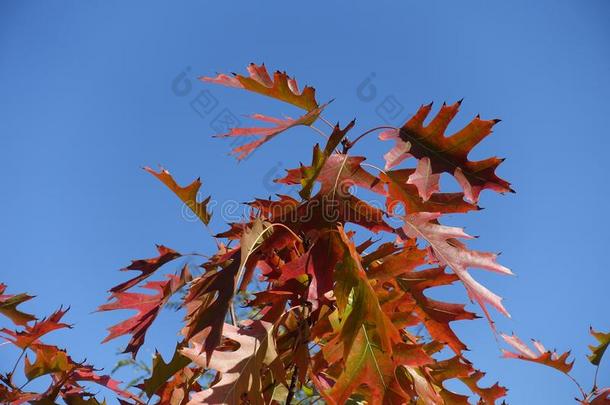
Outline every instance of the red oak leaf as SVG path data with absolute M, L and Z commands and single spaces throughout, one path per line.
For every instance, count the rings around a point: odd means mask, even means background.
M 394 147 L 388 152 L 383 156 L 386 162 L 385 169 L 388 170 L 398 165 L 403 161 L 413 156 L 407 152 L 410 150 L 411 144 L 402 140 L 399 136 L 399 130 L 388 130 L 380 133 L 379 138 L 381 140 L 393 140 L 396 142 Z
M 388 190 L 388 197 L 386 200 L 386 206 L 389 213 L 394 214 L 399 203 L 404 205 L 404 209 L 406 213 L 427 212 L 454 213 L 464 213 L 473 210 L 478 210 L 477 206 L 464 201 L 464 195 L 461 193 L 438 193 L 432 194 L 428 200 L 424 201 L 419 195 L 417 188 L 413 185 L 407 183 L 408 179 L 413 175 L 415 169 L 401 169 L 381 173 L 380 177 L 383 182 L 387 184 Z
M 386 195 L 386 191 L 379 179 L 362 168 L 361 165 L 367 158 L 356 156 L 350 156 L 345 154 L 333 153 L 327 159 L 315 179 L 320 182 L 321 186 L 319 193 L 324 194 L 347 194 L 350 187 L 354 185 L 368 189 L 381 195 Z M 307 167 L 303 167 L 298 169 L 292 169 L 287 171 L 287 175 L 283 178 L 275 180 L 277 183 L 290 184 L 300 184 L 303 179 L 303 175 L 311 168 Z
M 439 186 L 440 174 L 432 174 L 430 159 L 427 157 L 423 157 L 418 162 L 416 171 L 408 177 L 407 183 L 417 186 L 418 191 L 424 202 L 429 200 L 432 194 L 439 191 Z
M 74 403 L 78 399 L 93 397 L 93 394 L 87 393 L 79 383 L 84 382 L 91 382 L 111 390 L 122 398 L 130 399 L 139 405 L 143 402 L 135 395 L 120 388 L 120 382 L 113 379 L 106 375 L 101 375 L 97 373 L 93 366 L 87 364 L 75 362 L 65 351 L 53 345 L 37 344 L 33 349 L 36 357 L 34 362 L 30 362 L 28 356 L 25 357 L 24 366 L 24 373 L 28 380 L 32 380 L 49 373 L 52 377 L 50 386 L 45 392 L 29 398 L 32 403 L 55 403 L 55 399 L 59 396 L 69 404 Z
M 496 262 L 496 254 L 469 250 L 460 242 L 455 239 L 471 239 L 472 237 L 459 228 L 440 225 L 432 222 L 442 215 L 439 213 L 414 213 L 404 217 L 405 222 L 402 228 L 407 237 L 423 239 L 430 245 L 434 257 L 443 265 L 450 267 L 457 275 L 463 283 L 470 298 L 478 303 L 492 325 L 492 321 L 486 306 L 491 305 L 506 316 L 510 316 L 501 302 L 501 298 L 476 281 L 468 272 L 468 268 L 478 268 L 509 275 L 513 272 Z
M 128 334 L 132 335 L 124 353 L 131 353 L 134 358 L 144 342 L 145 334 L 156 318 L 161 309 L 172 295 L 183 287 L 190 281 L 191 277 L 187 267 L 185 267 L 182 271 L 180 276 L 172 275 L 167 275 L 168 280 L 162 281 L 151 281 L 143 285 L 142 288 L 156 291 L 156 294 L 148 294 L 128 292 L 117 292 L 112 294 L 110 298 L 112 301 L 99 307 L 98 311 L 122 310 L 126 309 L 137 310 L 136 315 L 116 325 L 109 328 L 109 334 L 103 341 L 103 343 L 123 335 Z
M 460 340 L 452 329 L 450 323 L 454 321 L 476 319 L 476 314 L 465 310 L 465 305 L 443 302 L 429 298 L 424 293 L 425 289 L 451 284 L 457 279 L 457 275 L 445 273 L 444 268 L 434 268 L 413 272 L 406 272 L 397 278 L 397 284 L 413 298 L 413 303 L 405 302 L 398 308 L 403 311 L 408 308 L 417 314 L 433 338 L 437 341 L 446 344 L 459 356 L 467 346 Z
M 133 270 L 140 271 L 141 274 L 129 280 L 114 287 L 109 291 L 113 293 L 124 292 L 149 277 L 162 266 L 171 261 L 181 256 L 181 254 L 173 250 L 162 245 L 157 245 L 157 249 L 160 255 L 154 258 L 134 260 L 128 267 L 121 269 L 121 271 L 129 271 Z
M 232 87 L 245 89 L 289 103 L 308 111 L 312 111 L 318 107 L 318 103 L 315 99 L 315 89 L 311 87 L 307 86 L 300 92 L 296 80 L 283 72 L 276 71 L 272 80 L 265 66 L 252 63 L 247 67 L 249 73 L 249 77 L 236 74 L 229 76 L 225 74 L 220 74 L 215 77 L 201 77 L 200 80 Z
M 321 392 L 329 404 L 338 405 L 347 403 L 349 398 L 363 385 L 367 386 L 366 393 L 367 403 L 375 404 L 392 403 L 388 398 L 392 391 L 390 387 L 394 377 L 395 366 L 390 356 L 379 348 L 373 340 L 373 333 L 363 325 L 357 329 L 352 347 L 345 359 L 345 366 L 330 390 Z M 395 388 L 395 392 L 401 392 Z
M 319 143 L 314 146 L 312 157 L 312 164 L 308 167 L 302 166 L 300 175 L 301 175 L 300 181 L 302 188 L 299 194 L 302 198 L 306 199 L 310 198 L 314 184 L 321 172 L 324 168 L 330 156 L 336 151 L 339 144 L 346 139 L 345 137 L 355 124 L 355 120 L 351 120 L 342 130 L 337 122 L 323 149 L 320 148 Z
M 542 344 L 536 340 L 532 340 L 536 352 L 529 348 L 521 339 L 514 335 L 510 336 L 501 333 L 502 338 L 517 352 L 512 352 L 502 349 L 503 357 L 508 358 L 514 358 L 533 362 L 545 365 L 556 369 L 564 373 L 569 373 L 573 366 L 573 361 L 568 363 L 569 351 L 559 355 L 557 353 L 546 350 Z
M 459 110 L 460 101 L 450 106 L 444 104 L 437 115 L 427 125 L 423 124 L 431 109 L 432 105 L 422 106 L 416 114 L 399 129 L 387 131 L 380 135 L 380 139 L 387 140 L 393 139 L 397 142 L 395 148 L 385 156 L 387 169 L 395 166 L 403 160 L 411 156 L 421 159 L 427 156 L 430 160 L 432 174 L 446 172 L 453 175 L 462 187 L 468 201 L 477 202 L 479 194 L 483 189 L 491 189 L 498 192 L 505 192 L 512 191 L 510 184 L 495 174 L 495 169 L 504 160 L 493 157 L 480 161 L 468 161 L 468 155 L 471 150 L 475 146 L 491 133 L 491 129 L 500 120 L 481 120 L 478 116 L 464 128 L 451 136 L 446 137 L 444 133 L 447 127 Z
M 24 349 L 35 343 L 39 343 L 38 341 L 41 337 L 54 330 L 65 328 L 71 328 L 71 325 L 60 322 L 62 318 L 69 309 L 63 310 L 61 308 L 47 318 L 42 319 L 31 326 L 26 326 L 24 331 L 13 331 L 5 328 L 0 331 L 8 336 L 7 340 L 11 341 L 16 346 L 22 349 Z
M 360 328 L 367 323 L 376 325 L 383 351 L 391 355 L 393 345 L 400 340 L 399 332 L 393 324 L 388 316 L 382 309 L 378 298 L 362 266 L 360 255 L 356 252 L 355 245 L 340 226 L 338 232 L 340 240 L 336 241 L 344 252 L 340 263 L 335 270 L 334 275 L 335 281 L 334 294 L 336 298 L 340 315 L 344 312 L 346 313 L 341 323 L 341 333 L 345 354 L 349 353 L 352 343 L 360 332 Z
M 288 117 L 283 119 L 271 117 L 260 114 L 255 114 L 250 117 L 253 119 L 274 124 L 272 127 L 262 127 L 232 128 L 228 133 L 216 135 L 216 137 L 248 137 L 259 136 L 256 140 L 244 144 L 236 147 L 230 152 L 239 160 L 244 159 L 258 148 L 281 133 L 289 129 L 299 125 L 307 125 L 312 121 L 312 117 L 318 116 L 325 106 L 324 105 L 308 112 L 302 116 L 296 119 Z
M 36 320 L 35 316 L 23 312 L 17 309 L 18 305 L 33 298 L 33 297 L 26 294 L 10 295 L 3 295 L 7 287 L 4 283 L 0 283 L 0 313 L 8 317 L 16 325 L 24 326 L 31 321 Z
M 203 331 L 205 338 L 203 345 L 207 358 L 211 358 L 214 351 L 220 343 L 227 313 L 232 300 L 236 283 L 236 277 L 240 268 L 240 249 L 234 249 L 213 259 L 212 264 L 215 268 L 211 268 L 202 276 L 194 280 L 185 299 L 187 311 L 187 324 L 183 333 L 188 341 Z

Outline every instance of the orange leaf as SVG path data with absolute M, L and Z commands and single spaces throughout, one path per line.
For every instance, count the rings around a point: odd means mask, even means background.
M 29 300 L 33 297 L 26 294 L 10 295 L 4 295 L 7 286 L 0 282 L 0 313 L 6 316 L 13 321 L 14 324 L 22 326 L 28 325 L 27 323 L 36 319 L 36 317 L 18 310 L 17 307 L 20 304 Z
M 205 198 L 202 202 L 198 202 L 198 193 L 201 186 L 201 180 L 198 178 L 186 187 L 179 186 L 168 171 L 162 168 L 159 172 L 155 172 L 152 168 L 146 167 L 144 169 L 156 177 L 162 182 L 180 198 L 199 218 L 203 223 L 207 225 L 211 219 L 211 215 L 207 210 L 207 205 L 210 201 L 210 197 Z
M 285 72 L 276 71 L 272 80 L 265 66 L 252 63 L 247 67 L 249 73 L 249 77 L 236 74 L 229 76 L 225 74 L 220 74 L 215 77 L 201 77 L 200 80 L 237 88 L 241 88 L 267 96 L 286 102 L 308 111 L 312 111 L 318 107 L 318 103 L 315 99 L 315 89 L 311 87 L 307 86 L 300 92 L 296 80 L 287 75 Z
M 569 373 L 573 366 L 573 362 L 568 362 L 567 360 L 570 354 L 569 351 L 559 355 L 555 352 L 547 351 L 540 342 L 533 340 L 533 344 L 536 350 L 536 352 L 531 349 L 520 339 L 516 335 L 509 336 L 501 333 L 502 338 L 517 352 L 511 352 L 506 350 L 502 350 L 504 358 L 515 358 L 545 365 L 556 369 L 566 374 Z
M 26 326 L 24 331 L 12 331 L 5 328 L 0 331 L 1 332 L 9 336 L 8 340 L 21 349 L 25 349 L 35 343 L 37 343 L 40 338 L 50 332 L 58 329 L 67 328 L 71 328 L 71 325 L 59 322 L 68 310 L 63 310 L 61 308 L 50 316 L 41 320 L 30 326 Z

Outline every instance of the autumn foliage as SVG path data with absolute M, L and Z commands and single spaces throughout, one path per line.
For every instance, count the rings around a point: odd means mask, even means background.
M 494 316 L 510 316 L 500 297 L 473 278 L 470 269 L 482 269 L 504 276 L 513 273 L 497 261 L 497 254 L 469 249 L 467 241 L 473 237 L 457 227 L 443 225 L 443 215 L 477 212 L 480 193 L 487 189 L 499 193 L 512 192 L 510 184 L 495 173 L 503 160 L 494 156 L 474 162 L 467 157 L 473 148 L 490 134 L 499 120 L 476 117 L 456 133 L 447 134 L 448 126 L 459 111 L 461 102 L 442 106 L 434 113 L 432 104 L 422 106 L 401 128 L 381 127 L 356 134 L 355 122 L 331 125 L 322 115 L 328 103 L 318 103 L 313 87 L 299 88 L 296 80 L 281 72 L 270 75 L 264 65 L 249 65 L 247 74 L 204 76 L 201 81 L 243 89 L 289 103 L 303 111 L 299 118 L 275 118 L 259 114 L 251 116 L 262 126 L 233 129 L 217 136 L 244 138 L 231 152 L 241 161 L 269 141 L 296 126 L 311 127 L 327 139 L 314 146 L 310 162 L 286 172 L 277 182 L 291 186 L 296 192 L 250 201 L 250 216 L 215 235 L 218 249 L 198 266 L 184 265 L 176 275 L 163 270 L 165 265 L 185 257 L 177 250 L 157 245 L 157 256 L 134 261 L 124 269 L 132 278 L 110 289 L 110 298 L 98 311 L 131 310 L 131 316 L 111 327 L 105 341 L 127 337 L 125 351 L 135 358 L 159 312 L 170 302 L 178 301 L 184 313 L 183 327 L 172 358 L 155 357 L 145 378 L 134 387 L 124 387 L 90 365 L 72 359 L 64 349 L 43 343 L 46 333 L 71 326 L 63 321 L 65 308 L 39 320 L 17 307 L 33 297 L 25 294 L 5 295 L 6 286 L 0 284 L 0 312 L 14 324 L 0 330 L 3 338 L 22 352 L 13 369 L 8 365 L 0 377 L 0 398 L 7 403 L 66 404 L 99 404 L 101 399 L 91 387 L 93 383 L 111 390 L 122 404 L 194 404 L 349 403 L 390 404 L 497 404 L 508 391 L 498 383 L 488 386 L 480 382 L 485 375 L 467 359 L 466 346 L 454 329 L 454 323 L 480 317 L 463 303 L 446 302 L 431 298 L 430 291 L 453 284 L 461 285 L 487 321 L 490 331 L 509 345 L 503 356 L 544 364 L 568 375 L 573 365 L 568 353 L 556 354 L 535 341 L 532 349 L 517 337 L 496 332 Z M 208 210 L 210 197 L 200 198 L 200 179 L 185 186 L 179 185 L 167 170 L 146 168 L 208 226 L 213 213 Z M 365 157 L 354 154 L 362 137 L 376 135 L 383 141 L 391 141 L 383 169 L 365 163 Z M 589 391 L 578 386 L 583 404 L 609 404 L 609 391 L 594 385 Z M 610 334 L 591 331 L 598 342 L 588 360 L 598 367 L 610 340 Z M 441 174 L 453 175 L 462 192 L 441 191 Z M 42 376 L 49 376 L 48 388 L 37 392 L 28 392 L 27 383 Z M 383 204 L 374 205 L 355 195 L 354 189 L 364 190 Z M 452 381 L 461 382 L 464 389 L 454 392 Z

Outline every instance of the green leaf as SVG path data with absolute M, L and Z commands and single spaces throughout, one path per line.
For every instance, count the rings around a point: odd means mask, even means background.
M 180 353 L 181 345 L 178 344 L 175 350 L 172 358 L 169 363 L 165 363 L 160 353 L 156 352 L 153 360 L 152 375 L 143 382 L 142 388 L 149 398 L 168 380 L 178 371 L 190 364 L 191 360 Z
M 28 380 L 32 380 L 44 375 L 52 373 L 62 373 L 68 371 L 72 367 L 71 362 L 65 351 L 60 350 L 53 346 L 42 345 L 36 348 L 36 359 L 34 363 L 31 363 L 27 355 L 26 355 L 24 363 L 24 374 Z
M 6 288 L 5 284 L 0 283 L 0 313 L 8 317 L 15 325 L 25 326 L 28 322 L 36 320 L 35 316 L 22 312 L 17 309 L 18 305 L 29 300 L 33 297 L 26 294 L 10 295 L 3 295 Z
M 341 319 L 341 337 L 344 347 L 344 355 L 347 356 L 362 326 L 366 323 L 377 325 L 379 337 L 384 351 L 391 354 L 393 345 L 401 341 L 399 333 L 387 315 L 383 311 L 377 296 L 371 285 L 366 273 L 362 267 L 361 259 L 354 245 L 342 228 L 338 232 L 340 238 L 338 242 L 343 250 L 343 259 L 334 272 L 335 283 L 334 292 Z
M 600 343 L 596 346 L 590 344 L 589 347 L 592 352 L 588 357 L 589 361 L 594 365 L 599 366 L 603 356 L 607 348 L 610 343 L 610 333 L 597 332 L 590 328 L 590 332 L 596 339 Z
M 390 357 L 385 353 L 371 341 L 371 336 L 363 324 L 359 329 L 351 349 L 345 361 L 345 366 L 341 374 L 330 391 L 326 392 L 326 399 L 335 404 L 342 404 L 347 403 L 348 399 L 354 395 L 356 390 L 363 384 L 367 385 L 372 398 L 383 398 L 387 389 L 386 381 L 390 379 L 394 370 Z
M 334 150 L 344 138 L 349 130 L 354 126 L 355 121 L 351 121 L 343 130 L 337 124 L 331 134 L 323 151 L 320 148 L 318 144 L 316 144 L 313 151 L 312 164 L 310 167 L 301 167 L 302 175 L 301 183 L 302 185 L 302 189 L 299 193 L 302 198 L 306 199 L 310 197 L 315 181 L 327 160 Z

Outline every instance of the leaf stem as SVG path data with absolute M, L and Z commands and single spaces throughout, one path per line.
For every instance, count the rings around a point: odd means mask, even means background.
M 334 129 L 335 126 L 323 117 L 320 115 L 317 117 L 332 129 Z
M 575 378 L 568 373 L 565 373 L 566 376 L 571 380 L 572 380 L 579 390 L 584 400 L 586 400 L 587 396 L 585 392 L 581 386 Z
M 294 363 L 293 372 L 291 378 L 291 380 L 286 399 L 286 405 L 290 405 L 293 398 L 296 385 L 297 378 L 298 372 L 298 366 Z
M 397 130 L 398 128 L 391 126 L 379 126 L 374 128 L 373 128 L 366 131 L 354 139 L 354 141 L 349 142 L 348 147 L 349 148 L 353 147 L 357 142 L 367 135 L 376 131 L 386 129 L 392 129 Z
M 312 125 L 309 126 L 309 127 L 316 132 L 326 139 L 328 139 L 328 135 L 323 132 L 323 131 Z
M 9 375 L 9 378 L 12 385 L 12 378 L 20 361 L 24 355 L 27 349 L 27 347 L 23 349 L 15 362 L 15 363 Z
M 365 166 L 370 167 L 377 170 L 382 173 L 386 174 L 387 176 L 387 172 L 379 167 L 375 165 L 367 163 L 361 163 L 361 166 Z

